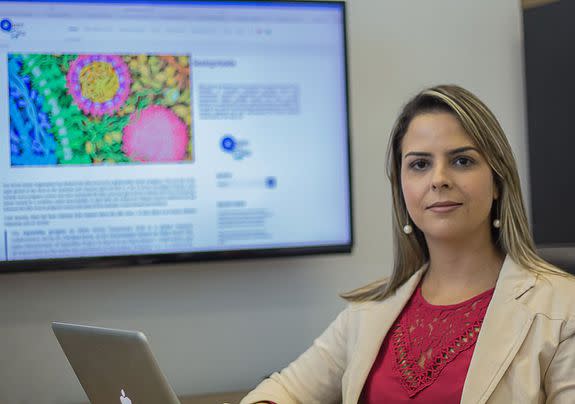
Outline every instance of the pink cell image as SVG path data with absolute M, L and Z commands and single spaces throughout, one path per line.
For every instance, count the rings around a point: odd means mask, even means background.
M 129 124 L 123 129 L 123 142 L 122 151 L 133 160 L 143 162 L 170 162 L 185 160 L 189 138 L 188 127 L 176 114 L 166 107 L 153 105 L 132 113 Z

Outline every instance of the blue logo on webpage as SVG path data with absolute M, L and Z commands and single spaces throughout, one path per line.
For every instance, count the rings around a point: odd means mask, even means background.
M 10 32 L 12 28 L 12 22 L 8 19 L 2 19 L 0 22 L 0 28 L 1 30 L 6 32 Z
M 247 140 L 239 140 L 229 134 L 227 134 L 222 137 L 220 142 L 220 146 L 223 152 L 230 154 L 235 160 L 242 160 L 246 157 L 250 156 L 251 152 L 248 148 L 249 144 Z
M 22 24 L 16 24 L 8 18 L 0 18 L 0 33 L 8 34 L 13 40 L 21 36 L 25 35 L 25 33 L 22 29 Z

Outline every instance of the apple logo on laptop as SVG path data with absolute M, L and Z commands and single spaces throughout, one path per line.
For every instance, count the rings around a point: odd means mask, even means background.
M 130 398 L 126 396 L 124 391 L 125 390 L 121 389 L 121 393 L 120 400 L 121 404 L 132 404 L 132 402 Z

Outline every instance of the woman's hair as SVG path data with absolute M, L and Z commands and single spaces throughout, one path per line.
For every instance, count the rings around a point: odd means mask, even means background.
M 364 301 L 383 300 L 407 281 L 430 257 L 424 234 L 412 223 L 413 233 L 408 235 L 403 232 L 403 225 L 410 223 L 401 188 L 401 149 L 403 139 L 412 120 L 421 113 L 446 112 L 457 118 L 465 131 L 479 149 L 492 170 L 499 197 L 493 204 L 491 214 L 493 219 L 498 218 L 500 222 L 500 229 L 492 228 L 493 241 L 498 249 L 524 268 L 537 273 L 552 273 L 564 275 L 564 272 L 545 261 L 537 255 L 530 231 L 522 197 L 519 177 L 514 156 L 509 143 L 500 125 L 494 115 L 481 100 L 465 89 L 455 85 L 440 85 L 422 91 L 409 101 L 403 108 L 392 129 L 387 151 L 387 174 L 391 183 L 393 202 L 394 267 L 390 277 L 341 295 L 347 301 Z

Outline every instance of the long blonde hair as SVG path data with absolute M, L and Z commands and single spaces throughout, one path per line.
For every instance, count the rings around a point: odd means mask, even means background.
M 422 91 L 409 101 L 403 108 L 392 129 L 387 151 L 387 175 L 391 183 L 393 203 L 393 214 L 394 266 L 391 276 L 341 295 L 347 301 L 364 301 L 383 300 L 405 283 L 430 258 L 424 234 L 413 224 L 413 234 L 408 235 L 403 232 L 403 227 L 409 220 L 401 188 L 401 145 L 410 123 L 417 115 L 429 112 L 448 112 L 457 118 L 466 132 L 478 147 L 492 169 L 499 197 L 493 204 L 491 214 L 493 218 L 499 218 L 501 224 L 499 229 L 492 228 L 492 234 L 495 245 L 501 252 L 526 269 L 536 273 L 551 273 L 568 276 L 564 272 L 539 257 L 536 251 L 529 227 L 522 196 L 519 177 L 515 160 L 511 147 L 500 125 L 494 115 L 483 102 L 470 92 L 456 85 L 440 85 Z

